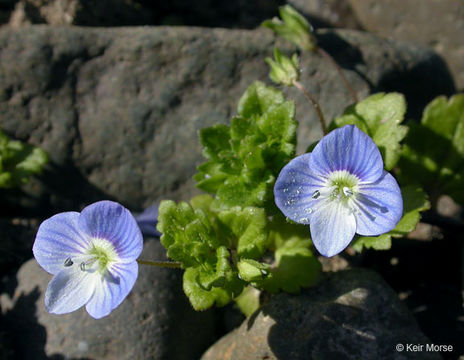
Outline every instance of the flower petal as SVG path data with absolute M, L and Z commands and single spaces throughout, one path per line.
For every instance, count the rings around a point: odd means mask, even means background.
M 310 171 L 309 164 L 312 155 L 309 153 L 297 157 L 288 163 L 281 171 L 275 184 L 274 191 L 275 200 L 276 204 L 286 217 L 296 222 L 308 225 L 315 206 L 319 201 L 312 197 L 315 191 L 321 189 L 324 185 L 324 179 L 315 177 Z
M 141 213 L 135 217 L 135 219 L 140 228 L 141 231 L 144 236 L 155 237 L 159 238 L 161 235 L 156 228 L 158 221 L 158 213 L 159 203 L 155 203 L 157 204 L 152 205 L 147 208 Z
M 79 219 L 79 225 L 85 233 L 94 238 L 105 239 L 112 243 L 122 262 L 132 262 L 140 255 L 143 245 L 143 240 L 141 232 L 133 216 L 128 210 L 118 203 L 110 201 L 99 201 L 84 208 Z
M 346 170 L 355 175 L 363 182 L 374 182 L 382 175 L 383 169 L 383 161 L 379 150 L 371 138 L 352 124 L 344 127 L 334 130 L 327 135 L 317 144 L 312 153 L 310 164 L 311 171 L 321 176 L 327 177 L 331 172 L 339 170 Z
M 113 265 L 106 276 L 101 278 L 97 283 L 94 295 L 87 304 L 86 307 L 87 312 L 94 318 L 98 319 L 108 315 L 113 310 L 123 301 L 131 290 L 138 276 L 138 265 L 136 261 L 131 263 L 117 264 Z
M 45 306 L 48 312 L 56 314 L 62 314 L 69 313 L 78 309 L 88 302 L 94 293 L 96 280 L 98 279 L 98 274 L 80 270 L 79 265 L 75 264 L 76 265 L 65 268 L 53 277 L 47 288 L 45 296 Z
M 64 212 L 56 215 L 44 221 L 39 227 L 33 247 L 33 253 L 36 260 L 43 269 L 52 274 L 58 274 L 64 267 L 64 263 L 66 259 L 75 257 L 80 255 L 85 251 L 89 244 L 89 240 L 85 234 L 79 229 L 78 223 L 79 213 L 75 212 Z
M 351 210 L 344 204 L 340 201 L 334 200 L 329 200 L 321 204 L 316 210 L 312 217 L 310 226 L 312 241 L 319 252 L 326 257 L 330 257 L 339 253 L 345 249 L 354 237 L 356 226 L 356 222 Z
M 354 203 L 356 207 L 355 216 L 357 225 L 356 232 L 361 235 L 365 235 L 369 236 L 382 234 L 395 228 L 396 224 L 400 221 L 403 211 L 403 202 L 400 188 L 392 175 L 384 171 L 382 177 L 374 183 L 360 185 L 359 192 Z

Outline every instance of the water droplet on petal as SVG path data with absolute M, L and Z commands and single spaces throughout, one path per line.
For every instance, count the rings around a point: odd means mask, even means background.
M 319 198 L 320 194 L 320 192 L 321 191 L 317 190 L 312 194 L 312 198 L 316 199 Z
M 309 214 L 313 212 L 313 209 L 311 208 L 307 208 L 305 211 Z
M 81 262 L 79 266 L 81 271 L 86 271 L 86 266 L 85 262 Z
M 71 258 L 67 258 L 64 263 L 64 264 L 65 267 L 69 267 L 73 265 L 73 260 L 72 262 Z

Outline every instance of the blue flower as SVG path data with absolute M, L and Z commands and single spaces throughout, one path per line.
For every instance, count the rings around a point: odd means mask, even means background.
M 144 236 L 160 238 L 161 237 L 161 233 L 157 231 L 156 227 L 158 222 L 158 213 L 159 203 L 155 203 L 157 204 L 152 205 L 147 208 L 141 213 L 135 216 L 135 219 L 140 228 L 141 231 Z
M 375 236 L 392 230 L 401 218 L 403 209 L 403 203 L 400 189 L 395 179 L 384 170 L 382 157 L 377 147 L 370 137 L 353 125 L 347 125 L 330 133 L 321 140 L 311 153 L 296 157 L 283 168 L 275 184 L 274 192 L 276 205 L 289 219 L 302 224 L 309 224 L 312 240 L 318 251 L 324 256 L 331 257 L 343 251 L 351 241 L 356 233 L 366 236 Z
M 72 312 L 85 305 L 87 311 L 92 317 L 97 319 L 106 316 L 122 302 L 133 287 L 138 274 L 138 265 L 136 260 L 142 251 L 143 243 L 142 235 L 135 220 L 129 211 L 119 204 L 111 201 L 100 201 L 83 209 L 81 213 L 75 212 L 67 212 L 58 214 L 46 220 L 40 226 L 33 247 L 34 256 L 41 267 L 54 276 L 48 286 L 45 296 L 45 307 L 50 313 L 61 314 Z

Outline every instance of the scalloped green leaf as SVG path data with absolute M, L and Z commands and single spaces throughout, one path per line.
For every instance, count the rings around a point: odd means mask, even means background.
M 191 267 L 184 272 L 183 279 L 183 289 L 189 300 L 193 308 L 198 311 L 206 310 L 215 304 L 218 306 L 224 306 L 231 301 L 232 297 L 225 289 L 218 287 L 212 287 L 208 290 L 207 290 L 201 286 L 198 280 L 200 269 Z
M 269 292 L 274 293 L 282 290 L 291 293 L 298 293 L 302 287 L 308 287 L 316 285 L 320 281 L 322 274 L 322 270 L 321 265 L 317 258 L 313 255 L 310 249 L 311 244 L 310 240 L 293 239 L 286 242 L 275 251 L 275 265 L 268 280 L 263 283 L 262 287 Z
M 162 244 L 167 250 L 167 255 L 171 258 L 182 263 L 186 267 L 208 264 L 212 267 L 216 262 L 215 254 L 210 250 L 222 245 L 217 237 L 215 232 L 206 215 L 202 209 L 195 210 L 189 203 L 182 202 L 177 205 L 171 200 L 160 202 L 157 230 L 163 234 L 160 239 Z
M 408 131 L 406 126 L 400 125 L 404 119 L 406 108 L 406 103 L 403 95 L 398 93 L 377 93 L 347 108 L 342 116 L 336 118 L 330 128 L 346 126 L 344 125 L 353 124 L 370 136 L 379 148 L 383 158 L 386 170 L 391 170 L 399 160 L 401 153 L 401 147 L 400 143 L 405 137 Z
M 436 200 L 440 194 L 447 194 L 459 203 L 464 204 L 464 94 L 458 94 L 448 99 L 443 96 L 438 97 L 428 104 L 423 113 L 421 124 L 411 124 L 410 132 L 406 139 L 399 165 L 399 174 L 401 182 L 410 183 L 417 183 L 424 187 L 432 196 Z
M 232 119 L 230 126 L 218 125 L 200 130 L 200 140 L 204 148 L 203 153 L 207 161 L 198 167 L 198 172 L 194 177 L 199 188 L 208 192 L 216 194 L 217 200 L 223 208 L 238 206 L 273 206 L 272 190 L 276 177 L 283 166 L 293 157 L 295 152 L 297 124 L 294 120 L 295 112 L 294 104 L 285 100 L 281 92 L 260 82 L 254 82 L 240 99 L 238 107 L 238 115 Z
M 272 266 L 271 275 L 258 284 L 260 288 L 262 288 L 274 294 L 280 290 L 291 293 L 298 293 L 302 287 L 307 287 L 314 286 L 320 281 L 322 274 L 322 268 L 320 263 L 310 250 L 312 244 L 308 227 L 301 225 L 287 222 L 283 216 L 277 214 L 271 223 L 270 241 L 273 242 L 275 250 L 275 262 Z
M 245 118 L 264 115 L 271 108 L 277 104 L 282 103 L 285 101 L 283 93 L 274 88 L 269 86 L 265 86 L 264 83 L 257 81 L 248 87 L 247 89 L 240 99 L 238 105 L 238 115 Z
M 200 195 L 192 199 L 190 203 L 181 202 L 177 204 L 172 201 L 164 201 L 160 203 L 157 229 L 161 232 L 161 242 L 166 249 L 169 257 L 182 263 L 188 274 L 184 276 L 184 290 L 195 309 L 202 309 L 215 303 L 220 305 L 240 294 L 246 282 L 239 277 L 238 262 L 253 264 L 263 253 L 268 244 L 267 218 L 264 209 L 248 207 L 246 208 L 236 207 L 224 210 L 217 206 L 217 201 L 209 195 Z M 216 291 L 220 287 L 220 292 Z
M 243 257 L 251 259 L 258 259 L 263 253 L 265 249 L 269 244 L 268 239 L 267 220 L 265 211 L 261 208 L 249 207 L 242 209 L 239 207 L 219 212 L 218 216 L 222 224 L 223 224 L 231 231 L 237 241 L 233 245 L 237 250 L 237 254 L 239 257 Z
M 261 291 L 252 286 L 247 286 L 239 296 L 235 299 L 234 299 L 238 307 L 247 318 L 254 313 L 258 309 L 260 305 L 260 297 Z
M 265 279 L 272 275 L 271 270 L 271 266 L 268 264 L 259 262 L 255 260 L 251 259 L 242 259 L 238 262 L 237 267 L 239 271 L 240 278 L 247 282 L 255 283 L 256 282 L 260 283 Z
M 360 252 L 365 248 L 379 250 L 387 250 L 391 248 L 392 238 L 396 238 L 403 237 L 415 229 L 421 218 L 420 212 L 430 209 L 430 203 L 426 194 L 420 187 L 414 186 L 407 186 L 402 188 L 403 206 L 403 216 L 394 229 L 387 233 L 374 237 L 357 237 L 353 242 L 351 246 L 355 251 Z
M 48 161 L 48 155 L 41 149 L 20 141 L 14 141 L 9 139 L 4 133 L 0 131 L 0 187 L 5 188 L 10 188 L 27 183 L 32 175 L 40 173 L 45 165 Z

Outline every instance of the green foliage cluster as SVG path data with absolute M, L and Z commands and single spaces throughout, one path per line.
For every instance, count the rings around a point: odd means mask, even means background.
M 199 188 L 210 193 L 214 193 L 221 207 L 242 206 L 263 206 L 272 204 L 272 191 L 274 182 L 281 168 L 294 156 L 295 150 L 297 124 L 294 120 L 295 112 L 294 102 L 285 101 L 281 92 L 260 82 L 256 82 L 248 88 L 238 103 L 237 116 L 232 119 L 230 126 L 224 125 L 218 125 L 200 130 L 200 140 L 204 148 L 203 153 L 207 161 L 198 167 L 198 172 L 194 177 Z
M 206 161 L 198 167 L 198 172 L 194 177 L 199 188 L 211 194 L 197 196 L 188 203 L 182 202 L 178 204 L 171 201 L 162 201 L 159 210 L 158 229 L 162 234 L 161 241 L 168 251 L 169 257 L 182 263 L 185 270 L 183 281 L 184 290 L 195 310 L 205 310 L 214 304 L 222 306 L 234 299 L 245 308 L 250 307 L 245 295 L 240 296 L 244 289 L 250 286 L 270 292 L 285 291 L 296 293 L 304 286 L 315 284 L 320 278 L 321 266 L 310 250 L 311 244 L 308 229 L 295 225 L 288 224 L 283 216 L 277 212 L 273 200 L 273 186 L 280 169 L 295 156 L 296 128 L 294 103 L 285 100 L 281 92 L 260 82 L 256 82 L 249 87 L 239 101 L 236 115 L 229 125 L 217 125 L 201 130 L 199 134 Z
M 161 241 L 167 250 L 170 258 L 180 262 L 185 270 L 183 281 L 184 290 L 195 310 L 204 310 L 215 304 L 221 306 L 234 300 L 246 315 L 250 315 L 259 305 L 261 291 L 298 293 L 301 288 L 317 284 L 321 277 L 321 265 L 313 254 L 309 228 L 287 221 L 274 205 L 273 187 L 280 170 L 295 156 L 296 136 L 295 108 L 294 103 L 286 100 L 281 92 L 256 81 L 246 91 L 239 101 L 236 115 L 228 125 L 217 125 L 201 130 L 199 134 L 205 160 L 194 177 L 198 187 L 210 194 L 194 197 L 189 203 L 165 201 L 160 204 L 158 229 L 162 234 Z M 330 130 L 350 124 L 355 125 L 371 137 L 380 149 L 386 170 L 391 171 L 399 180 L 403 197 L 403 216 L 393 231 L 374 237 L 357 236 L 351 246 L 357 252 L 367 249 L 385 250 L 390 248 L 393 238 L 403 237 L 414 230 L 420 219 L 420 213 L 430 208 L 429 194 L 433 204 L 439 194 L 447 194 L 464 204 L 464 95 L 457 95 L 449 99 L 440 97 L 432 101 L 425 110 L 420 124 L 412 122 L 405 126 L 406 103 L 403 95 L 396 93 L 377 93 L 348 107 L 343 114 L 332 121 Z M 317 46 L 311 27 L 303 16 L 287 5 L 279 9 L 281 18 L 267 21 L 262 24 L 305 50 L 316 50 Z M 275 48 L 274 59 L 266 59 L 271 69 L 270 77 L 276 83 L 293 86 L 299 75 L 297 55 L 290 59 Z M 312 151 L 316 143 L 307 150 Z
M 440 194 L 447 194 L 460 204 L 464 204 L 464 94 L 458 94 L 448 99 L 443 96 L 434 99 L 424 110 L 420 124 L 412 123 L 409 135 L 406 139 L 399 164 L 399 179 L 404 183 L 417 184 L 423 187 L 431 197 L 432 202 L 435 202 Z
M 9 139 L 9 137 L 0 131 L 0 188 L 12 188 L 24 184 L 29 180 L 30 176 L 41 172 L 44 165 L 47 163 L 48 159 L 47 154 L 41 149 L 19 141 Z

